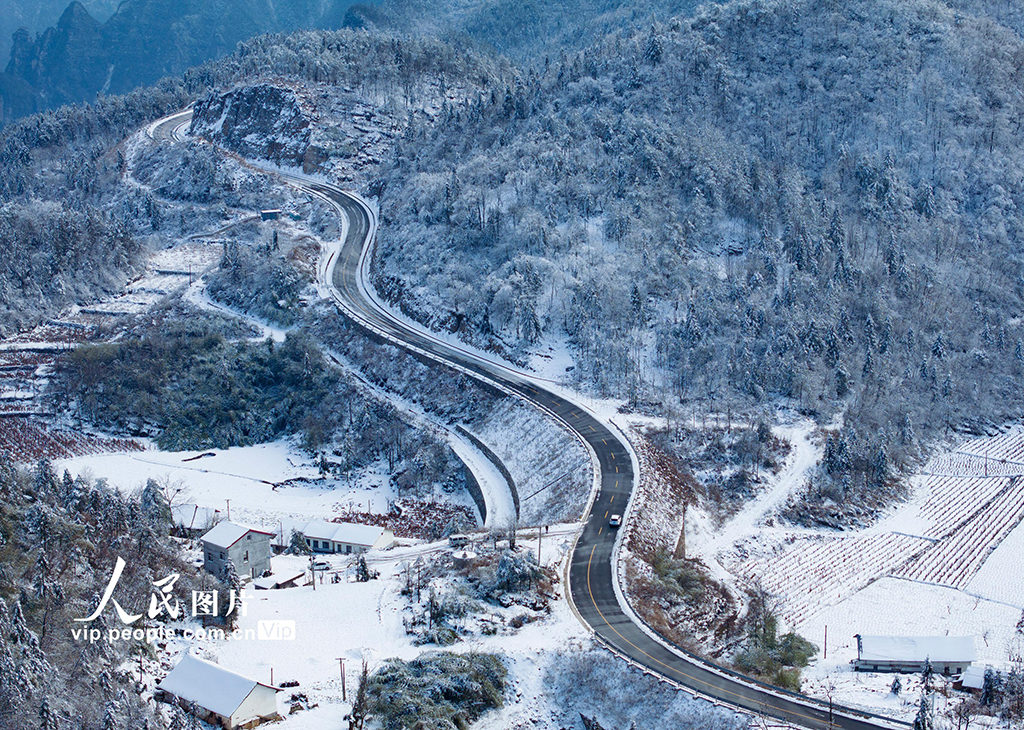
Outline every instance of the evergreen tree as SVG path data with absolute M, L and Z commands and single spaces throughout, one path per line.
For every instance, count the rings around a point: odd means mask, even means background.
M 286 553 L 293 555 L 308 555 L 312 552 L 303 535 L 297 529 L 292 529 L 288 547 Z
M 900 676 L 897 674 L 894 678 L 890 686 L 890 693 L 898 697 L 902 690 L 902 684 Z
M 184 730 L 185 722 L 182 710 L 175 705 L 172 709 L 170 719 L 168 725 L 168 730 Z
M 927 695 L 923 693 L 919 704 L 919 708 L 912 725 L 912 730 L 933 730 L 933 722 L 932 715 Z
M 120 726 L 118 719 L 119 712 L 116 703 L 112 702 L 108 702 L 106 706 L 103 721 L 103 730 L 119 730 Z
M 39 712 L 40 730 L 58 730 L 59 726 L 59 718 L 51 708 L 48 697 L 44 697 L 41 703 Z
M 836 391 L 837 397 L 842 398 L 846 397 L 849 394 L 850 390 L 849 374 L 841 367 L 836 369 L 835 377 Z
M 168 529 L 172 523 L 172 517 L 171 508 L 166 496 L 155 479 L 148 479 L 142 491 L 140 502 L 140 507 L 147 520 L 155 527 L 162 529 Z
M 364 556 L 360 555 L 357 561 L 356 572 L 356 580 L 359 582 L 368 582 L 371 578 L 369 570 Z
M 926 658 L 925 666 L 922 672 L 921 679 L 923 690 L 926 694 L 930 693 L 932 690 L 932 682 L 934 678 L 934 669 L 930 661 L 930 658 Z
M 983 685 L 980 697 L 980 702 L 983 707 L 991 708 L 997 706 L 999 701 L 1002 688 L 1002 679 L 1000 674 L 991 667 L 986 667 L 983 681 Z

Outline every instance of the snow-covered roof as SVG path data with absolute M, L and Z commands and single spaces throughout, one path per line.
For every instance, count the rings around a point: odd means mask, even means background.
M 927 659 L 933 662 L 963 661 L 968 662 L 974 661 L 976 655 L 972 637 L 910 637 L 888 636 L 859 636 L 858 657 L 861 661 L 894 662 L 922 662 Z
M 257 685 L 261 685 L 277 691 L 280 689 L 250 679 L 212 663 L 191 655 L 186 655 L 158 685 L 158 687 L 180 698 L 194 703 L 223 717 L 230 717 Z
M 253 532 L 272 536 L 274 533 L 240 524 L 231 522 L 224 521 L 219 523 L 212 529 L 201 537 L 202 541 L 221 548 L 229 548 L 248 533 Z
M 977 665 L 971 665 L 961 675 L 960 680 L 964 688 L 976 689 L 979 690 L 983 689 L 986 667 Z
M 215 522 L 220 513 L 219 510 L 203 507 L 193 504 L 179 504 L 171 507 L 173 524 L 189 529 L 196 529 L 205 528 Z
M 290 570 L 283 573 L 273 574 L 263 578 L 258 578 L 253 581 L 253 586 L 258 589 L 273 589 L 278 586 L 284 584 L 297 580 L 305 575 L 305 570 Z
M 384 532 L 384 528 L 370 525 L 346 523 L 331 523 L 319 521 L 312 521 L 307 524 L 303 530 L 303 534 L 307 539 L 328 540 L 355 545 L 360 545 L 370 547 L 379 539 Z

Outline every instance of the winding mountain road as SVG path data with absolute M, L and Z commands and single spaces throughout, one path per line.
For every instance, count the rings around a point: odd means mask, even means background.
M 442 363 L 525 400 L 564 424 L 585 444 L 594 459 L 599 486 L 574 549 L 569 570 L 569 594 L 579 616 L 604 644 L 622 657 L 704 697 L 762 717 L 812 729 L 867 730 L 904 727 L 908 724 L 838 706 L 832 708 L 817 700 L 773 688 L 725 670 L 649 635 L 619 603 L 613 562 L 618 531 L 608 525 L 608 514 L 624 514 L 635 483 L 634 459 L 627 441 L 580 403 L 556 391 L 550 382 L 497 362 L 415 326 L 390 312 L 377 298 L 369 284 L 368 270 L 378 224 L 372 208 L 360 197 L 324 182 L 279 172 L 269 172 L 332 204 L 349 221 L 344 239 L 325 251 L 319 270 L 319 283 L 350 319 L 376 337 L 386 339 L 415 354 Z M 148 131 L 156 139 L 176 140 L 190 120 L 191 110 L 155 122 Z

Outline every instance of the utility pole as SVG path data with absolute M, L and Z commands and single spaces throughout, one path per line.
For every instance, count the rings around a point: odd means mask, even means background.
M 342 687 L 343 701 L 347 701 L 346 688 L 344 658 L 338 658 L 340 666 L 340 672 Z
M 227 509 L 227 521 L 230 521 L 231 518 L 230 513 L 230 499 L 226 499 Z
M 827 624 L 824 627 L 824 646 L 823 659 L 827 659 Z
M 316 589 L 316 572 L 314 567 L 315 561 L 315 556 L 311 551 L 310 558 L 310 565 L 311 577 L 313 588 L 314 593 Z

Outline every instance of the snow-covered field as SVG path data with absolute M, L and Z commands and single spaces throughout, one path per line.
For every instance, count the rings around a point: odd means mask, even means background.
M 1024 518 L 1024 430 L 1018 428 L 996 437 L 975 439 L 932 459 L 912 481 L 912 497 L 874 526 L 857 532 L 839 533 L 779 527 L 771 519 L 771 510 L 759 511 L 756 503 L 739 514 L 733 523 L 743 523 L 744 530 L 723 528 L 729 539 L 710 540 L 702 546 L 748 585 L 759 585 L 776 597 L 783 622 L 824 649 L 827 625 L 828 646 L 804 673 L 806 692 L 847 704 L 912 719 L 915 710 L 913 693 L 905 693 L 906 701 L 888 693 L 892 675 L 853 673 L 850 663 L 856 656 L 855 634 L 973 636 L 979 663 L 1008 670 L 1011 656 L 1024 650 L 1024 638 L 1015 628 L 1024 611 Z M 785 469 L 783 473 L 798 486 L 806 476 Z M 760 499 L 766 500 L 787 490 L 780 483 Z M 744 518 L 750 511 L 758 515 L 753 522 Z
M 231 519 L 276 530 L 282 521 L 300 521 L 336 517 L 353 510 L 387 512 L 388 501 L 397 498 L 384 471 L 370 468 L 351 480 L 322 477 L 314 460 L 290 439 L 267 444 L 218 450 L 171 452 L 150 450 L 140 453 L 121 453 L 99 454 L 55 461 L 58 472 L 67 469 L 74 475 L 87 470 L 95 477 L 103 477 L 120 490 L 128 492 L 141 488 L 149 478 L 172 485 L 171 493 L 181 490 L 173 500 L 174 504 L 193 503 L 205 508 L 220 510 L 226 517 L 229 500 Z

